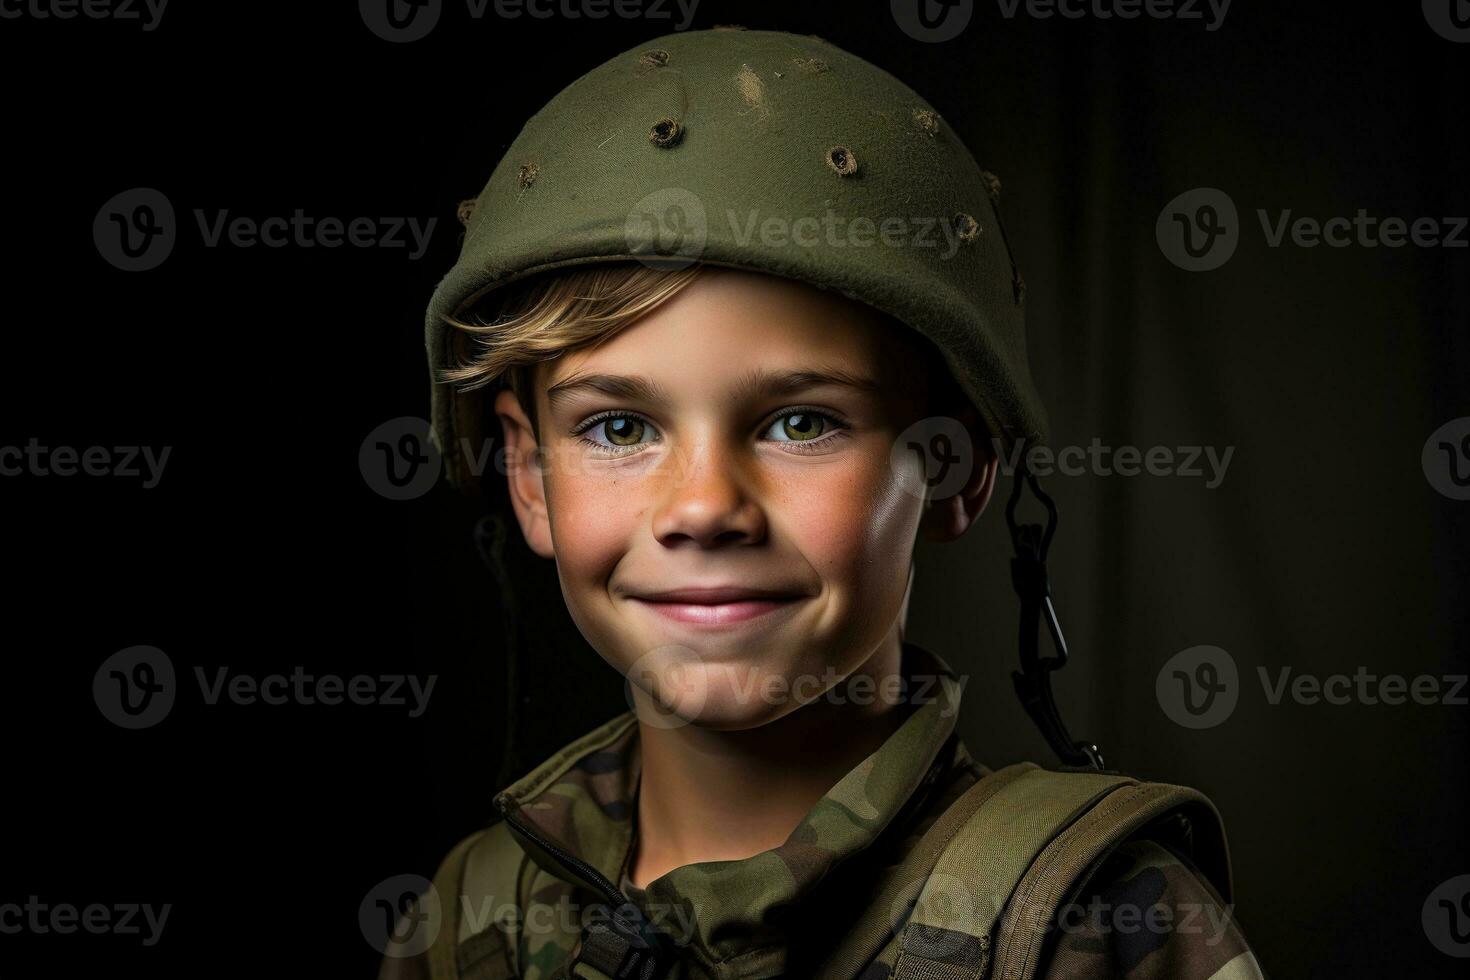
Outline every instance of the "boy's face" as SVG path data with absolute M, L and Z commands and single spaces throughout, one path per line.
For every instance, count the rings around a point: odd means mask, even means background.
M 967 421 L 980 457 L 964 490 L 944 502 L 923 500 L 923 462 L 913 453 L 890 453 L 900 432 L 925 415 L 924 362 L 915 348 L 868 306 L 796 281 L 738 270 L 709 269 L 650 314 L 595 348 L 576 350 L 537 368 L 538 454 L 526 416 L 510 391 L 501 392 L 495 405 L 505 424 L 512 501 L 529 544 L 542 557 L 554 557 L 570 613 L 589 642 L 605 659 L 684 722 L 731 731 L 766 724 L 830 689 L 895 638 L 905 602 L 912 551 L 921 522 L 936 540 L 958 536 L 983 507 L 993 485 L 995 463 L 972 416 Z

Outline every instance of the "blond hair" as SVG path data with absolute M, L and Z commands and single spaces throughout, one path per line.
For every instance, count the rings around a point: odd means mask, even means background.
M 535 426 L 534 372 L 536 365 L 578 349 L 601 344 L 677 294 L 702 272 L 702 262 L 681 268 L 654 268 L 640 262 L 620 261 L 578 266 L 536 275 L 491 292 L 472 304 L 462 319 L 447 314 L 443 320 L 457 331 L 451 339 L 457 365 L 441 372 L 440 382 L 456 384 L 460 392 L 469 392 L 504 379 Z
M 492 291 L 469 304 L 463 320 L 447 314 L 443 320 L 456 330 L 450 337 L 457 365 L 442 371 L 440 381 L 455 384 L 463 394 L 502 381 L 515 395 L 539 439 L 534 386 L 535 366 L 576 350 L 601 344 L 673 297 L 709 266 L 700 262 L 681 268 L 656 268 L 634 261 L 606 261 L 540 273 Z M 884 316 L 902 342 L 916 350 L 925 363 L 928 379 L 924 386 L 930 414 L 954 415 L 970 403 L 935 344 L 890 316 Z M 492 428 L 493 408 L 487 405 L 485 419 Z

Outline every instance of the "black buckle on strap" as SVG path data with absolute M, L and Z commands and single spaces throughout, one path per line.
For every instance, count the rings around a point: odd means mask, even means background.
M 584 962 L 615 980 L 655 980 L 662 975 L 670 960 L 670 949 L 667 938 L 650 923 L 633 903 L 626 902 L 615 908 L 605 905 L 600 906 L 604 914 L 584 926 L 581 948 L 574 962 Z
M 1100 749 L 1093 743 L 1073 740 L 1061 718 L 1051 687 L 1051 673 L 1064 667 L 1068 660 L 1068 650 L 1052 601 L 1045 561 L 1059 518 L 1054 500 L 1042 491 L 1036 478 L 1022 461 L 1015 474 L 1013 489 L 1006 508 L 1006 518 L 1016 555 L 1011 559 L 1012 581 L 1021 603 L 1020 632 L 1020 670 L 1012 673 L 1016 692 L 1023 706 L 1059 758 L 1068 766 L 1104 770 Z M 1047 509 L 1047 524 L 1017 524 L 1015 513 L 1025 483 Z M 1039 651 L 1040 622 L 1043 615 L 1055 649 L 1055 656 L 1042 658 Z

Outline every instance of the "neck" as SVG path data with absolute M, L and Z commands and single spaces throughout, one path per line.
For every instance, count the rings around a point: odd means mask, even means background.
M 747 730 L 715 732 L 691 724 L 669 729 L 639 722 L 641 765 L 637 803 L 637 834 L 628 876 L 640 888 L 674 868 L 706 861 L 741 860 L 781 845 L 821 797 L 888 738 L 911 712 L 902 699 L 894 703 L 872 693 L 886 690 L 901 670 L 902 644 L 896 627 L 873 655 L 842 684 L 860 676 L 871 678 L 867 697 L 817 698 L 771 723 Z

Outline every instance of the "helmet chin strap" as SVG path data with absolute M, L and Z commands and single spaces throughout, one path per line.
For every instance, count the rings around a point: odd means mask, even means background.
M 911 557 L 904 594 L 898 618 L 897 629 L 900 644 L 906 643 L 906 624 L 916 571 L 916 560 Z
M 1067 665 L 1068 651 L 1052 601 L 1045 561 L 1058 519 L 1056 502 L 1041 490 L 1038 480 L 1027 468 L 1023 457 L 1016 470 L 1012 492 L 1006 508 L 1006 519 L 1016 555 L 1011 559 L 1012 581 L 1021 603 L 1019 639 L 1021 669 L 1012 673 L 1015 689 L 1022 704 L 1053 750 L 1066 766 L 1101 770 L 1105 768 L 1100 748 L 1091 742 L 1073 740 L 1060 716 L 1051 687 L 1051 673 Z M 1047 508 L 1047 524 L 1018 524 L 1014 515 L 1024 484 L 1029 484 L 1033 493 Z M 1055 656 L 1042 658 L 1039 651 L 1040 622 L 1043 615 L 1055 649 Z

